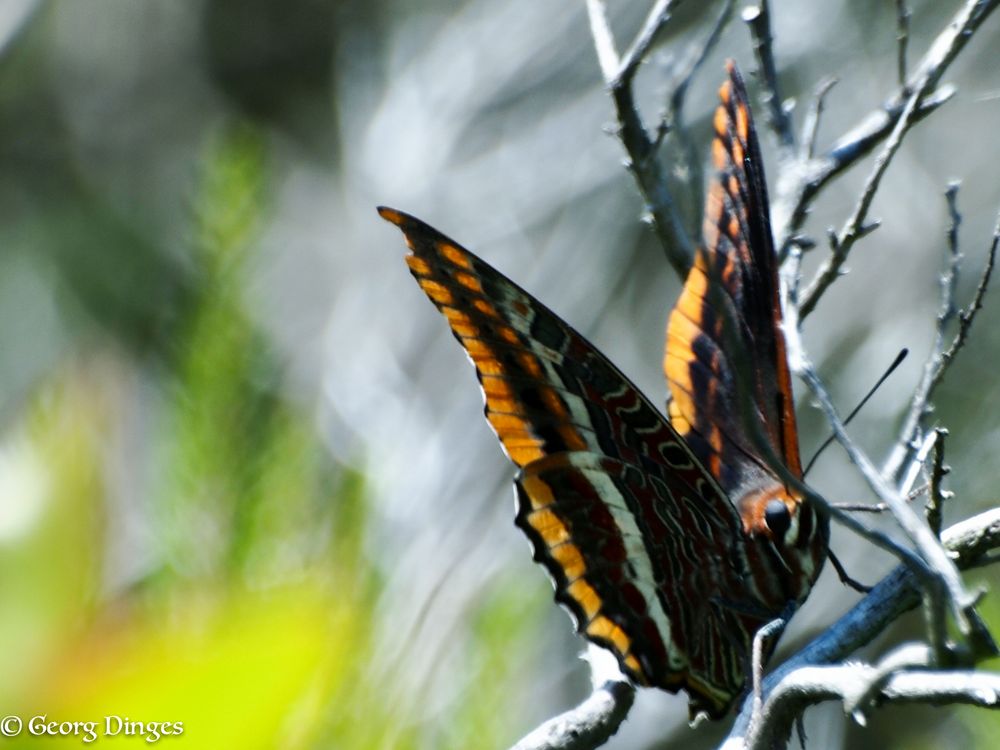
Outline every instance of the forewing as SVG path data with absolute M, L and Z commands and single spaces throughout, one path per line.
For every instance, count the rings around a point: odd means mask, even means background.
M 760 150 L 751 117 L 745 85 L 731 60 L 727 65 L 729 77 L 719 90 L 720 103 L 713 119 L 714 133 L 712 156 L 715 173 L 709 187 L 704 216 L 704 248 L 700 249 L 668 323 L 665 370 L 672 395 L 670 414 L 672 424 L 727 490 L 747 485 L 749 476 L 771 474 L 748 432 L 738 397 L 737 376 L 749 386 L 755 420 L 778 455 L 793 474 L 801 476 L 792 390 L 781 323 L 778 270 L 769 220 L 769 206 Z M 742 347 L 743 367 L 736 373 L 739 362 L 729 349 L 735 339 Z
M 744 644 L 731 644 L 712 614 L 721 605 L 712 595 L 725 576 L 739 578 L 741 520 L 725 494 L 670 424 L 604 356 L 560 318 L 496 270 L 423 222 L 397 211 L 381 207 L 380 215 L 403 230 L 412 252 L 406 260 L 418 283 L 444 316 L 474 364 L 485 395 L 485 414 L 509 457 L 521 469 L 517 478 L 519 505 L 517 522 L 532 542 L 536 557 L 555 579 L 556 597 L 574 614 L 579 630 L 589 639 L 613 651 L 626 672 L 637 682 L 675 690 L 688 687 L 694 707 L 717 717 L 743 685 Z
M 672 464 L 691 465 L 696 462 L 689 448 L 670 425 L 613 364 L 579 334 L 537 300 L 479 258 L 420 220 L 392 209 L 379 208 L 381 216 L 402 229 L 412 253 L 405 258 L 415 279 L 448 321 L 452 331 L 475 365 L 485 398 L 485 415 L 510 459 L 519 467 L 558 452 L 589 451 L 646 469 Z M 720 510 L 730 506 L 723 494 L 714 485 Z

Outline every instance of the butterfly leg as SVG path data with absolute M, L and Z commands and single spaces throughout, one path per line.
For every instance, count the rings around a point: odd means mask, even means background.
M 837 557 L 832 550 L 828 550 L 828 556 L 838 575 L 841 582 L 858 592 L 864 594 L 869 593 L 873 587 L 861 583 L 854 579 L 849 575 L 841 562 Z

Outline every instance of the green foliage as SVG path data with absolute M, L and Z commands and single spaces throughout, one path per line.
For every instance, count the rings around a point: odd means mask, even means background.
M 281 365 L 248 309 L 252 249 L 267 212 L 266 141 L 250 127 L 232 127 L 216 137 L 207 151 L 192 212 L 193 257 L 198 287 L 182 314 L 166 360 L 153 367 L 112 344 L 72 357 L 34 391 L 0 443 L 0 578 L 6 601 L 0 627 L 6 654 L 0 699 L 27 718 L 35 714 L 80 721 L 116 716 L 136 721 L 183 721 L 185 747 L 307 747 L 342 740 L 358 723 L 331 724 L 327 713 L 347 706 L 364 715 L 351 687 L 362 675 L 377 588 L 362 546 L 367 510 L 363 476 L 330 461 L 308 412 L 282 395 Z M 129 523 L 146 524 L 146 571 L 108 571 L 123 555 L 121 534 Z M 151 460 L 155 468 L 142 474 L 129 469 Z M 22 742 L 45 747 L 46 740 L 28 736 Z M 108 586 L 123 574 L 134 582 Z
M 308 408 L 287 396 L 282 362 L 254 316 L 254 249 L 269 214 L 268 144 L 260 130 L 238 124 L 218 131 L 204 151 L 189 214 L 190 291 L 169 315 L 175 322 L 155 359 L 113 327 L 72 350 L 30 393 L 0 435 L 0 583 L 6 602 L 0 618 L 0 639 L 5 645 L 0 701 L 26 719 L 43 713 L 51 720 L 106 721 L 183 722 L 183 735 L 159 740 L 194 748 L 352 748 L 495 747 L 511 740 L 509 717 L 519 711 L 512 641 L 528 655 L 538 623 L 531 613 L 545 609 L 518 581 L 503 579 L 484 592 L 467 633 L 455 633 L 455 643 L 476 677 L 428 722 L 428 692 L 406 688 L 405 668 L 387 656 L 379 613 L 383 578 L 367 548 L 372 513 L 366 475 L 330 460 Z M 67 739 L 24 736 L 13 742 L 33 747 L 65 746 Z M 160 304 L 145 281 L 128 305 Z M 146 745 L 144 735 L 101 740 Z M 423 648 L 416 635 L 403 650 Z

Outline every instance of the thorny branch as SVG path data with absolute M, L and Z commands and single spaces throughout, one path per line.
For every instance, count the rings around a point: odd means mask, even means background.
M 744 10 L 742 18 L 749 26 L 754 43 L 754 52 L 758 60 L 759 69 L 764 89 L 764 100 L 769 113 L 769 124 L 778 137 L 780 146 L 783 152 L 792 150 L 794 143 L 794 136 L 790 112 L 785 107 L 780 94 L 773 52 L 773 37 L 771 31 L 769 3 L 765 0 L 761 0 L 759 6 L 750 6 Z
M 934 534 L 940 536 L 942 520 L 943 504 L 953 496 L 951 492 L 943 489 L 943 480 L 950 470 L 944 463 L 944 446 L 948 431 L 942 428 L 936 428 L 934 432 L 935 438 L 931 475 L 928 486 L 928 498 L 925 508 L 925 516 L 928 526 Z
M 681 276 L 685 275 L 693 257 L 693 243 L 686 230 L 676 202 L 669 188 L 667 177 L 657 155 L 655 145 L 642 121 L 633 96 L 632 81 L 641 61 L 671 16 L 672 9 L 680 0 L 659 0 L 651 10 L 639 34 L 623 58 L 619 58 L 608 19 L 604 0 L 587 0 L 588 15 L 601 70 L 615 106 L 618 122 L 617 133 L 629 157 L 628 167 L 633 174 L 643 197 L 652 226 L 672 266 Z

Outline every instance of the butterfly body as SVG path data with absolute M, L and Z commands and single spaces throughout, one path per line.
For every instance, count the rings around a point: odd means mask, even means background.
M 615 653 L 624 672 L 637 684 L 689 692 L 692 713 L 721 717 L 744 690 L 754 632 L 805 599 L 826 558 L 827 521 L 778 477 L 765 454 L 774 453 L 794 476 L 801 477 L 790 380 L 784 351 L 776 264 L 767 216 L 767 194 L 743 84 L 732 65 L 714 123 L 713 161 L 718 172 L 710 187 L 705 216 L 705 240 L 669 320 L 664 368 L 672 397 L 667 420 L 618 369 L 576 331 L 512 281 L 438 231 L 402 212 L 380 207 L 381 216 L 401 228 L 412 251 L 406 259 L 418 283 L 443 314 L 475 366 L 485 398 L 485 415 L 517 470 L 517 525 L 529 537 L 537 560 L 554 580 L 557 600 L 571 612 L 582 635 Z

